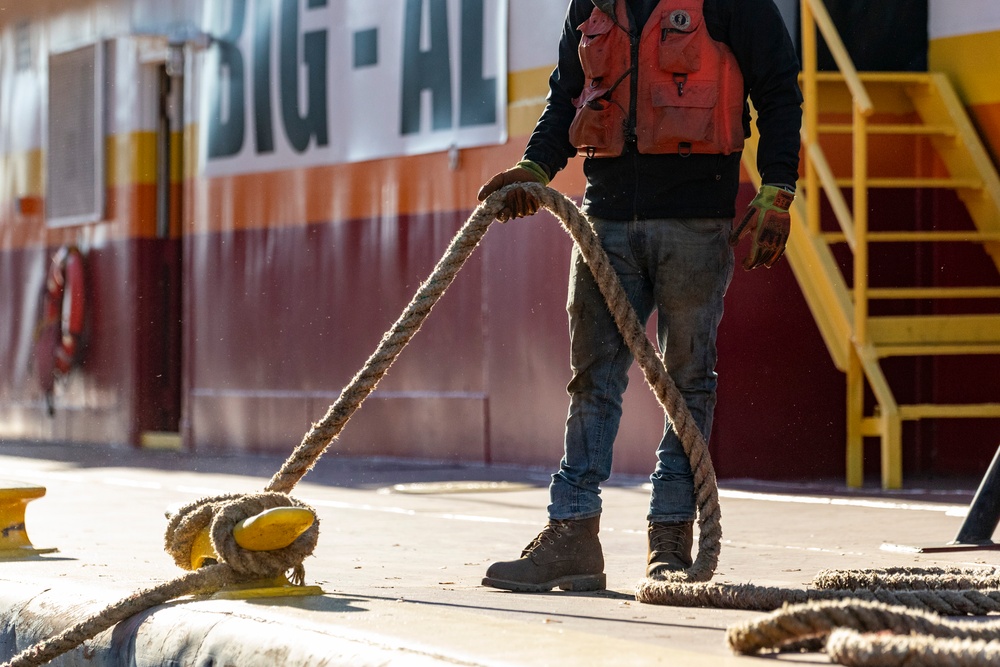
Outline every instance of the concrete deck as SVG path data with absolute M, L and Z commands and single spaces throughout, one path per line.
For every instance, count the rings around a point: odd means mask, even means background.
M 593 593 L 516 594 L 482 587 L 480 581 L 489 562 L 514 558 L 545 522 L 547 472 L 511 468 L 340 458 L 329 453 L 292 493 L 317 509 L 321 522 L 319 545 L 306 564 L 307 583 L 322 586 L 323 596 L 248 600 L 183 599 L 138 615 L 51 663 L 55 665 L 283 665 L 727 665 L 760 663 L 763 658 L 733 656 L 723 643 L 728 625 L 759 615 L 753 612 L 637 604 L 632 594 L 645 566 L 645 513 L 648 494 L 641 478 L 615 478 L 605 490 L 601 537 L 607 561 L 608 591 Z M 135 591 L 182 574 L 162 548 L 165 510 L 211 494 L 260 491 L 283 459 L 276 456 L 211 456 L 52 444 L 0 443 L 0 479 L 45 486 L 47 494 L 28 505 L 26 525 L 33 545 L 59 551 L 24 560 L 0 561 L 0 661 Z M 975 479 L 960 488 L 884 493 L 876 489 L 848 493 L 840 483 L 806 485 L 724 482 L 721 489 L 724 543 L 715 581 L 804 588 L 819 569 L 1000 564 L 1000 551 L 922 554 L 885 550 L 881 545 L 942 546 L 956 535 L 975 490 Z M 804 654 L 790 659 L 802 663 L 828 663 L 822 654 Z M 465 482 L 510 482 L 492 491 Z

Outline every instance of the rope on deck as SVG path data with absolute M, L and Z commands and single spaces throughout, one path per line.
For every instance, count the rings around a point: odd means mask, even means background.
M 760 619 L 730 626 L 727 631 L 727 643 L 733 651 L 743 654 L 782 650 L 789 647 L 797 647 L 810 640 L 819 640 L 832 660 L 840 664 L 858 666 L 895 666 L 918 665 L 929 667 L 997 665 L 1000 654 L 1000 622 L 949 619 L 935 613 L 873 601 L 847 599 L 786 606 Z
M 261 494 L 240 494 L 203 498 L 184 507 L 170 519 L 164 545 L 180 567 L 190 568 L 191 545 L 199 531 L 208 527 L 219 562 L 199 569 L 152 588 L 140 590 L 82 622 L 22 652 L 0 667 L 37 667 L 69 651 L 121 621 L 154 606 L 185 595 L 214 592 L 223 586 L 256 578 L 272 577 L 293 569 L 298 580 L 304 576 L 302 562 L 314 550 L 318 537 L 318 521 L 286 549 L 267 552 L 248 551 L 238 546 L 232 538 L 232 527 L 265 509 L 285 505 L 302 507 L 306 505 L 286 495 L 323 455 L 417 331 L 478 244 L 504 204 L 505 193 L 514 188 L 528 189 L 556 216 L 581 248 L 624 338 L 678 434 L 692 463 L 700 528 L 699 552 L 691 567 L 674 575 L 677 581 L 707 581 L 715 573 L 721 542 L 720 512 L 716 480 L 706 444 L 683 399 L 646 336 L 591 225 L 572 200 L 540 184 L 515 184 L 501 189 L 477 207 L 453 239 L 439 262 L 364 365 L 319 422 L 315 422 Z
M 183 595 L 211 592 L 229 584 L 292 570 L 302 577 L 302 560 L 312 552 L 318 538 L 318 523 L 276 558 L 273 551 L 263 559 L 230 543 L 233 524 L 260 512 L 253 507 L 303 504 L 286 495 L 316 463 L 408 343 L 475 248 L 503 205 L 504 194 L 515 187 L 529 190 L 554 214 L 579 246 L 629 348 L 682 443 L 694 473 L 699 529 L 699 551 L 690 569 L 643 581 L 636 587 L 636 599 L 644 603 L 776 611 L 760 619 L 731 627 L 726 636 L 731 648 L 738 653 L 821 648 L 823 640 L 830 658 L 847 665 L 912 665 L 977 667 L 998 664 L 998 624 L 951 621 L 941 615 L 979 615 L 1000 610 L 1000 592 L 994 589 L 997 575 L 991 570 L 914 571 L 905 569 L 821 572 L 810 590 L 708 584 L 717 567 L 721 541 L 721 516 L 715 474 L 704 438 L 630 305 L 590 223 L 569 198 L 539 184 L 516 184 L 500 189 L 478 207 L 455 236 L 441 260 L 372 355 L 320 421 L 311 428 L 261 494 L 212 497 L 193 502 L 172 518 L 166 536 L 167 549 L 181 567 L 190 567 L 190 540 L 207 525 L 220 562 L 136 593 L 62 633 L 20 653 L 1 667 L 36 667 L 72 649 L 102 631 L 139 612 Z M 885 631 L 922 634 L 886 635 Z

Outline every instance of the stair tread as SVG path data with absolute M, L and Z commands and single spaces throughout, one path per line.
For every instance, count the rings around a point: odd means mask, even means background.
M 931 299 L 964 298 L 1000 298 L 1000 286 L 932 286 L 924 287 L 912 286 L 904 287 L 899 286 L 895 287 L 870 287 L 867 291 L 868 299 Z
M 867 240 L 871 242 L 983 242 L 1000 240 L 1000 230 L 925 230 L 915 231 L 897 230 L 887 231 L 868 231 Z M 820 234 L 829 243 L 843 242 L 847 239 L 842 231 L 824 231 Z
M 925 136 L 930 135 L 953 136 L 957 135 L 957 130 L 953 125 L 945 124 L 905 123 L 870 123 L 866 128 L 866 133 L 878 135 L 914 135 Z M 854 132 L 854 126 L 851 122 L 843 123 L 820 123 L 817 129 L 820 134 L 849 134 Z
M 868 331 L 875 346 L 887 346 L 923 348 L 935 345 L 966 345 L 971 347 L 996 346 L 1000 349 L 1000 314 L 978 314 L 972 315 L 873 316 L 869 317 Z
M 869 177 L 866 181 L 868 188 L 929 188 L 981 190 L 984 185 L 982 179 L 972 178 L 927 177 L 899 176 L 901 177 Z M 853 185 L 853 180 L 848 177 L 836 178 L 837 185 L 841 187 L 849 187 Z
M 913 419 L 937 417 L 1000 417 L 1000 403 L 925 403 L 921 404 L 906 404 L 898 406 L 902 419 Z
M 899 418 L 903 420 L 914 420 L 930 418 L 993 418 L 1000 417 L 1000 403 L 945 403 L 901 404 L 897 406 Z M 867 435 L 875 436 L 880 435 L 880 416 L 876 413 L 875 415 L 862 418 L 862 427 Z

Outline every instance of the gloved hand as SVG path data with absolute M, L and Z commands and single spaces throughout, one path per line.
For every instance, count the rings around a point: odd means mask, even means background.
M 742 220 L 732 231 L 729 241 L 732 246 L 736 246 L 745 235 L 752 234 L 750 252 L 743 262 L 744 269 L 750 270 L 762 265 L 771 268 L 783 254 L 790 231 L 790 216 L 788 211 L 794 198 L 794 193 L 781 187 L 770 185 L 762 185 L 757 195 L 751 202 Z
M 535 163 L 528 161 L 521 161 L 514 167 L 497 174 L 482 186 L 478 194 L 478 200 L 483 201 L 491 194 L 504 187 L 516 183 L 530 183 L 535 182 L 547 185 L 549 181 L 548 177 L 543 169 Z M 538 198 L 522 189 L 514 189 L 506 194 L 504 207 L 497 213 L 497 221 L 504 222 L 510 219 L 532 215 L 541 207 Z

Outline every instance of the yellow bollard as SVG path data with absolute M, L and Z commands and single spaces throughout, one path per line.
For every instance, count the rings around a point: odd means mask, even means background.
M 42 554 L 56 552 L 57 548 L 35 548 L 28 537 L 25 520 L 25 512 L 27 503 L 46 494 L 45 488 L 15 481 L 0 481 L 0 560 L 22 559 Z
M 253 551 L 266 551 L 285 548 L 313 525 L 316 519 L 310 510 L 297 507 L 280 507 L 266 510 L 237 524 L 233 530 L 234 539 L 240 547 Z M 274 578 L 258 580 L 227 586 L 210 596 L 214 599 L 239 599 L 292 596 L 323 595 L 322 589 L 317 586 L 305 586 L 293 584 L 282 574 Z M 192 568 L 196 569 L 218 561 L 218 557 L 211 544 L 209 532 L 207 528 L 200 530 L 192 545 Z
M 264 511 L 237 524 L 233 531 L 234 540 L 243 548 L 254 551 L 269 551 L 287 547 L 314 524 L 315 518 L 310 510 L 298 507 L 279 507 Z

